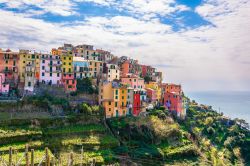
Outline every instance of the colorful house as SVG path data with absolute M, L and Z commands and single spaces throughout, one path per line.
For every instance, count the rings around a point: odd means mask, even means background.
M 156 96 L 156 102 L 160 102 L 162 97 L 161 92 L 162 94 L 161 89 L 161 88 L 158 83 L 159 82 L 155 82 L 151 81 L 150 82 L 145 84 L 145 87 L 151 89 L 155 90 Z
M 145 88 L 144 79 L 132 74 L 128 74 L 125 76 L 121 76 L 121 81 L 122 83 L 131 87 L 135 89 L 139 89 L 140 90 Z
M 127 94 L 128 96 L 127 91 L 127 87 L 123 85 L 124 86 L 120 85 L 119 92 L 119 104 L 120 110 L 119 112 L 121 116 L 126 116 L 127 112 Z
M 76 79 L 80 79 L 88 77 L 90 77 L 89 72 L 89 62 L 82 57 L 73 57 L 74 74 L 74 76 Z
M 40 77 L 39 82 L 46 84 L 55 85 L 60 85 L 61 83 L 61 79 L 62 75 L 61 70 L 61 63 L 60 56 L 56 55 L 44 54 L 41 55 L 40 66 Z
M 146 88 L 148 102 L 150 103 L 157 104 L 157 91 L 154 89 L 150 88 Z
M 28 50 L 20 50 L 19 53 L 19 65 L 18 70 L 20 81 L 21 82 L 25 82 L 25 76 L 26 66 L 33 66 L 34 68 L 34 81 L 39 81 L 40 71 L 40 54 L 34 52 L 33 54 Z
M 91 60 L 87 61 L 89 62 L 89 76 L 93 78 L 101 78 L 103 69 L 103 62 L 101 61 Z
M 141 104 L 140 95 L 140 91 L 138 90 L 134 90 L 133 103 L 133 114 L 134 116 L 138 116 L 141 111 Z
M 99 105 L 101 105 L 104 107 L 106 118 L 116 117 L 125 116 L 130 114 L 131 116 L 132 112 L 132 103 L 130 95 L 131 91 L 133 94 L 133 91 L 128 90 L 126 86 L 123 85 L 118 82 L 114 82 L 104 81 L 100 83 L 99 88 Z M 129 108 L 128 110 L 129 106 L 131 106 L 130 109 Z
M 20 50 L 19 53 L 19 65 L 18 69 L 19 79 L 21 83 L 24 83 L 24 90 L 27 92 L 33 92 L 35 85 L 39 82 L 40 74 L 40 54 L 33 52 L 35 53 L 32 53 L 28 50 Z
M 134 96 L 134 89 L 131 87 L 127 87 L 127 115 L 133 115 L 133 110 Z
M 130 64 L 129 60 L 125 60 L 121 65 L 121 69 L 120 67 L 121 72 L 121 76 L 122 76 L 126 77 L 129 73 L 129 70 Z
M 17 86 L 18 82 L 18 67 L 19 59 L 18 52 L 13 52 L 9 49 L 5 50 L 7 51 L 2 51 L 2 49 L 0 49 L 0 73 L 4 73 L 5 77 L 5 82 L 10 84 L 10 88 L 11 87 L 13 88 Z
M 36 69 L 34 64 L 27 64 L 25 67 L 25 73 L 24 71 L 25 78 L 24 76 L 25 80 L 24 85 L 24 89 L 26 92 L 27 93 L 31 93 L 35 90 L 34 89 L 36 83 L 36 79 L 35 75 L 36 71 L 35 71 Z
M 101 54 L 100 55 L 101 60 L 105 63 L 109 63 L 114 57 L 113 53 L 112 55 L 109 51 L 107 51 L 100 49 L 96 49 L 97 53 Z
M 10 87 L 8 83 L 6 83 L 6 78 L 4 73 L 0 73 L 0 94 L 8 94 L 9 93 L 9 89 Z
M 183 115 L 183 105 L 182 96 L 174 92 L 167 92 L 166 94 L 165 92 L 164 99 L 164 106 L 171 112 L 175 114 L 179 117 L 180 117 L 182 113 Z
M 103 79 L 108 81 L 119 80 L 120 78 L 120 71 L 118 65 L 112 64 L 108 64 L 104 63 L 103 75 Z
M 69 52 L 66 54 L 61 55 L 62 67 L 62 82 L 64 86 L 64 89 L 67 91 L 76 91 L 76 85 L 77 83 L 74 77 L 73 66 L 73 56 L 71 51 L 67 51 Z

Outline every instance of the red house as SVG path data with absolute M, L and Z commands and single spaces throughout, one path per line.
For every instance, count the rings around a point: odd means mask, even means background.
M 144 77 L 147 75 L 147 70 L 148 66 L 144 65 L 141 65 L 141 76 Z
M 140 91 L 134 91 L 134 95 L 133 100 L 134 98 L 133 105 L 133 114 L 134 116 L 138 116 L 141 110 L 141 107 L 140 102 L 141 104 L 140 99 Z
M 182 104 L 183 104 L 182 100 L 182 96 L 177 93 L 173 92 L 166 92 L 164 95 L 164 106 L 170 111 L 177 114 L 177 116 L 180 116 L 183 110 L 183 108 Z
M 65 90 L 68 91 L 75 91 L 77 90 L 76 87 L 77 82 L 74 77 L 74 74 L 66 74 L 66 73 L 62 75 L 62 80 L 64 87 Z

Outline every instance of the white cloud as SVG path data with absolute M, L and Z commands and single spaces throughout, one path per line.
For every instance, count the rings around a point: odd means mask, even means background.
M 46 12 L 58 15 L 67 16 L 74 14 L 76 14 L 77 13 L 73 10 L 75 4 L 69 0 L 28 0 L 17 0 L 13 1 L 5 0 L 0 0 L 0 3 L 4 3 L 6 4 L 8 8 L 26 9 L 26 10 L 25 13 L 32 14 L 32 12 L 36 12 L 33 14 L 43 14 Z M 32 9 L 27 9 L 30 6 L 37 7 L 41 9 L 42 10 L 35 11 Z
M 68 24 L 49 23 L 39 19 L 28 18 L 21 14 L 16 14 L 2 10 L 0 10 L 0 46 L 6 48 L 33 48 L 50 51 L 51 47 L 57 47 L 66 42 L 75 44 L 86 43 L 95 45 L 96 47 L 109 50 L 120 56 L 125 55 L 138 59 L 143 63 L 157 65 L 165 74 L 165 80 L 171 82 L 182 83 L 185 90 L 208 90 L 212 89 L 233 90 L 250 90 L 249 84 L 250 80 L 249 72 L 250 68 L 249 62 L 250 42 L 249 34 L 250 24 L 249 20 L 250 16 L 249 10 L 250 2 L 246 2 L 233 0 L 228 3 L 226 1 L 218 0 L 218 3 L 212 2 L 206 3 L 196 9 L 199 14 L 211 22 L 214 26 L 209 25 L 194 29 L 178 32 L 172 31 L 170 26 L 162 24 L 156 19 L 148 21 L 124 16 L 117 16 L 109 18 L 101 17 L 90 17 L 84 21 Z M 221 10 L 219 13 L 214 7 Z M 166 64 L 171 67 L 165 68 Z M 207 6 L 211 6 L 212 4 L 213 8 Z

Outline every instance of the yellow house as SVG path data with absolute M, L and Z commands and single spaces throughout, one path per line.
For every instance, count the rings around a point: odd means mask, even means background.
M 68 52 L 70 53 L 61 55 L 62 67 L 62 72 L 65 73 L 73 73 L 73 57 L 72 53 Z
M 110 82 L 107 81 L 100 83 L 99 90 L 99 104 L 103 106 L 105 111 L 106 117 L 108 118 L 112 117 L 116 117 L 125 116 L 127 112 L 126 110 L 127 96 L 127 90 L 125 86 L 121 86 L 120 84 L 115 82 Z
M 26 66 L 28 65 L 33 67 L 35 71 L 34 70 L 35 74 L 33 77 L 35 78 L 33 79 L 39 80 L 40 75 L 40 54 L 37 53 L 31 54 L 29 50 L 20 50 L 19 53 L 19 58 L 20 58 L 18 67 L 20 68 L 18 70 L 19 74 L 20 82 L 25 82 L 25 78 Z
M 154 82 L 152 81 L 146 84 L 145 85 L 146 88 L 150 88 L 156 90 L 157 92 L 157 101 L 159 102 L 161 99 L 161 88 L 158 83 L 159 82 Z
M 119 115 L 124 116 L 127 114 L 127 99 L 128 93 L 127 95 L 128 90 L 127 92 L 127 87 L 125 86 L 121 86 L 119 90 L 120 91 L 119 96 L 120 96 L 119 99 L 120 97 L 119 104 L 120 106 Z
M 103 70 L 103 62 L 101 61 L 91 60 L 87 61 L 89 62 L 89 77 L 97 78 L 100 77 Z
M 105 114 L 107 118 L 114 117 L 114 110 L 115 102 L 112 100 L 105 100 L 103 101 L 102 102 L 102 106 L 103 106 L 105 110 Z

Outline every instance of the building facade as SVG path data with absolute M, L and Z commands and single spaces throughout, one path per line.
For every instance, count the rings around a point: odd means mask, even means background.
M 39 82 L 44 83 L 42 84 L 59 85 L 61 84 L 62 77 L 61 66 L 62 65 L 61 62 L 60 56 L 56 55 L 44 54 L 41 55 L 40 66 L 40 77 Z

